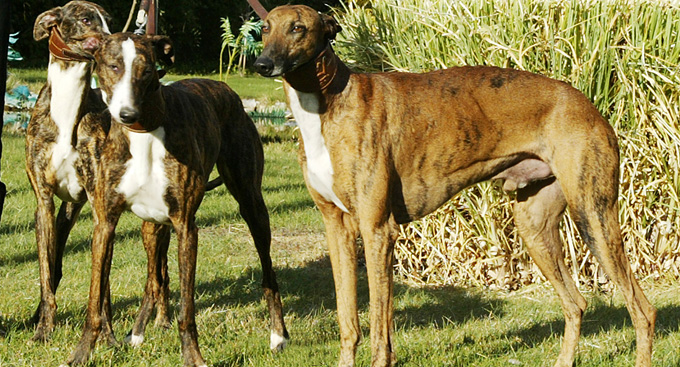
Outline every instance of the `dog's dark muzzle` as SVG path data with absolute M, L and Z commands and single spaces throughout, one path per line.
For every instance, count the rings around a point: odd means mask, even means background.
M 268 77 L 276 76 L 272 75 L 274 70 L 274 63 L 272 59 L 268 57 L 263 56 L 258 57 L 253 65 L 258 73 L 263 76 Z
M 125 123 L 126 124 L 130 124 L 134 123 L 139 120 L 140 114 L 138 110 L 130 107 L 123 107 L 120 111 L 119 115 L 121 122 Z

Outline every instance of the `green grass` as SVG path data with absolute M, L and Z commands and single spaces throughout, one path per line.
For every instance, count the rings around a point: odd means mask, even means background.
M 285 95 L 280 80 L 265 78 L 258 75 L 251 75 L 241 76 L 232 74 L 227 77 L 222 79 L 243 98 L 248 98 L 272 102 L 279 101 L 285 101 Z M 172 74 L 172 70 L 167 74 L 163 80 L 172 81 L 182 79 L 187 77 L 187 75 L 182 75 Z M 191 75 L 190 77 L 206 78 L 219 80 L 218 74 L 209 74 L 207 75 Z
M 27 85 L 30 91 L 37 94 L 45 83 L 47 71 L 46 68 L 27 68 L 13 67 L 13 65 L 9 65 L 8 70 L 8 76 L 6 88 L 8 91 L 11 90 L 19 85 Z
M 324 243 L 321 219 L 306 191 L 296 159 L 296 144 L 291 142 L 265 143 L 266 165 L 263 192 L 272 217 L 273 238 L 272 255 L 282 292 L 286 321 L 293 340 L 284 353 L 274 356 L 269 353 L 266 306 L 261 298 L 259 262 L 247 230 L 237 211 L 236 204 L 223 187 L 208 193 L 199 211 L 197 221 L 200 227 L 196 293 L 199 340 L 204 357 L 214 366 L 335 366 L 337 361 L 339 346 L 332 275 Z M 524 366 L 550 366 L 558 354 L 563 324 L 559 302 L 552 290 L 541 286 L 532 286 L 515 293 L 453 287 L 421 288 L 398 281 L 395 290 L 395 346 L 402 366 L 504 366 L 519 361 Z M 0 366 L 53 366 L 63 362 L 79 340 L 87 298 L 90 264 L 89 246 L 92 228 L 90 208 L 86 206 L 69 240 L 64 260 L 64 278 L 58 292 L 58 324 L 51 341 L 46 344 L 29 342 L 34 329 L 27 322 L 37 304 L 39 293 L 33 217 L 35 201 L 24 171 L 24 136 L 5 131 L 1 175 L 9 190 L 0 228 L 0 243 L 4 244 L 0 259 Z M 631 366 L 634 360 L 634 334 L 619 292 L 608 294 L 586 293 L 591 305 L 585 318 L 578 362 L 580 366 Z M 111 277 L 114 317 L 113 325 L 119 339 L 129 331 L 142 295 L 146 262 L 139 233 L 139 219 L 127 213 L 120 220 Z M 148 327 L 144 345 L 140 348 L 97 346 L 90 366 L 175 366 L 181 363 L 176 323 L 171 331 Z M 664 284 L 644 283 L 647 293 L 659 309 L 655 366 L 674 366 L 680 363 L 679 340 L 680 303 L 676 296 L 680 289 L 678 283 Z M 368 338 L 368 294 L 364 267 L 360 265 L 359 296 L 363 335 Z M 178 301 L 176 243 L 173 238 L 170 251 L 171 305 L 176 313 Z M 370 360 L 369 342 L 365 340 L 358 349 L 357 366 L 369 366 Z
M 222 79 L 243 98 L 250 98 L 268 102 L 285 101 L 285 95 L 280 80 L 266 78 L 255 75 L 251 75 L 241 76 L 233 74 Z M 37 94 L 46 81 L 46 68 L 29 68 L 13 67 L 10 65 L 7 89 L 10 90 L 20 84 L 28 85 L 30 90 Z M 210 74 L 204 75 L 200 74 L 190 75 L 184 75 L 174 74 L 171 68 L 168 73 L 163 79 L 165 81 L 174 81 L 186 78 L 206 78 L 215 80 L 219 80 L 218 74 Z

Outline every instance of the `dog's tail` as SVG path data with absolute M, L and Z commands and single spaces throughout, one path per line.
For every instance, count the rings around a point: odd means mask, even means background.
M 212 190 L 223 184 L 223 182 L 222 177 L 218 177 L 214 179 L 209 181 L 206 185 L 205 190 L 205 192 L 211 191 Z

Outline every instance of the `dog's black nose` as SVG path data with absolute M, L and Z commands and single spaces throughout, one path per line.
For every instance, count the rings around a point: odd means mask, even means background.
M 122 122 L 127 123 L 132 123 L 136 122 L 139 118 L 139 114 L 138 110 L 135 109 L 130 107 L 123 107 L 120 111 L 119 116 Z
M 271 76 L 271 74 L 274 68 L 274 64 L 272 60 L 270 58 L 264 57 L 258 57 L 253 65 L 258 73 L 263 76 Z

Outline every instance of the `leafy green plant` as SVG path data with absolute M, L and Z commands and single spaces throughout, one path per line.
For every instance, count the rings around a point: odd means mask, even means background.
M 238 35 L 234 35 L 231 29 L 231 25 L 228 18 L 221 18 L 222 40 L 222 44 L 220 54 L 220 62 L 219 69 L 220 79 L 222 79 L 223 61 L 223 56 L 226 49 L 227 51 L 227 65 L 226 78 L 235 64 L 239 71 L 240 75 L 243 76 L 245 70 L 247 58 L 260 53 L 262 49 L 262 42 L 255 39 L 255 35 L 261 35 L 262 20 L 253 20 L 252 18 L 244 22 L 239 29 Z

